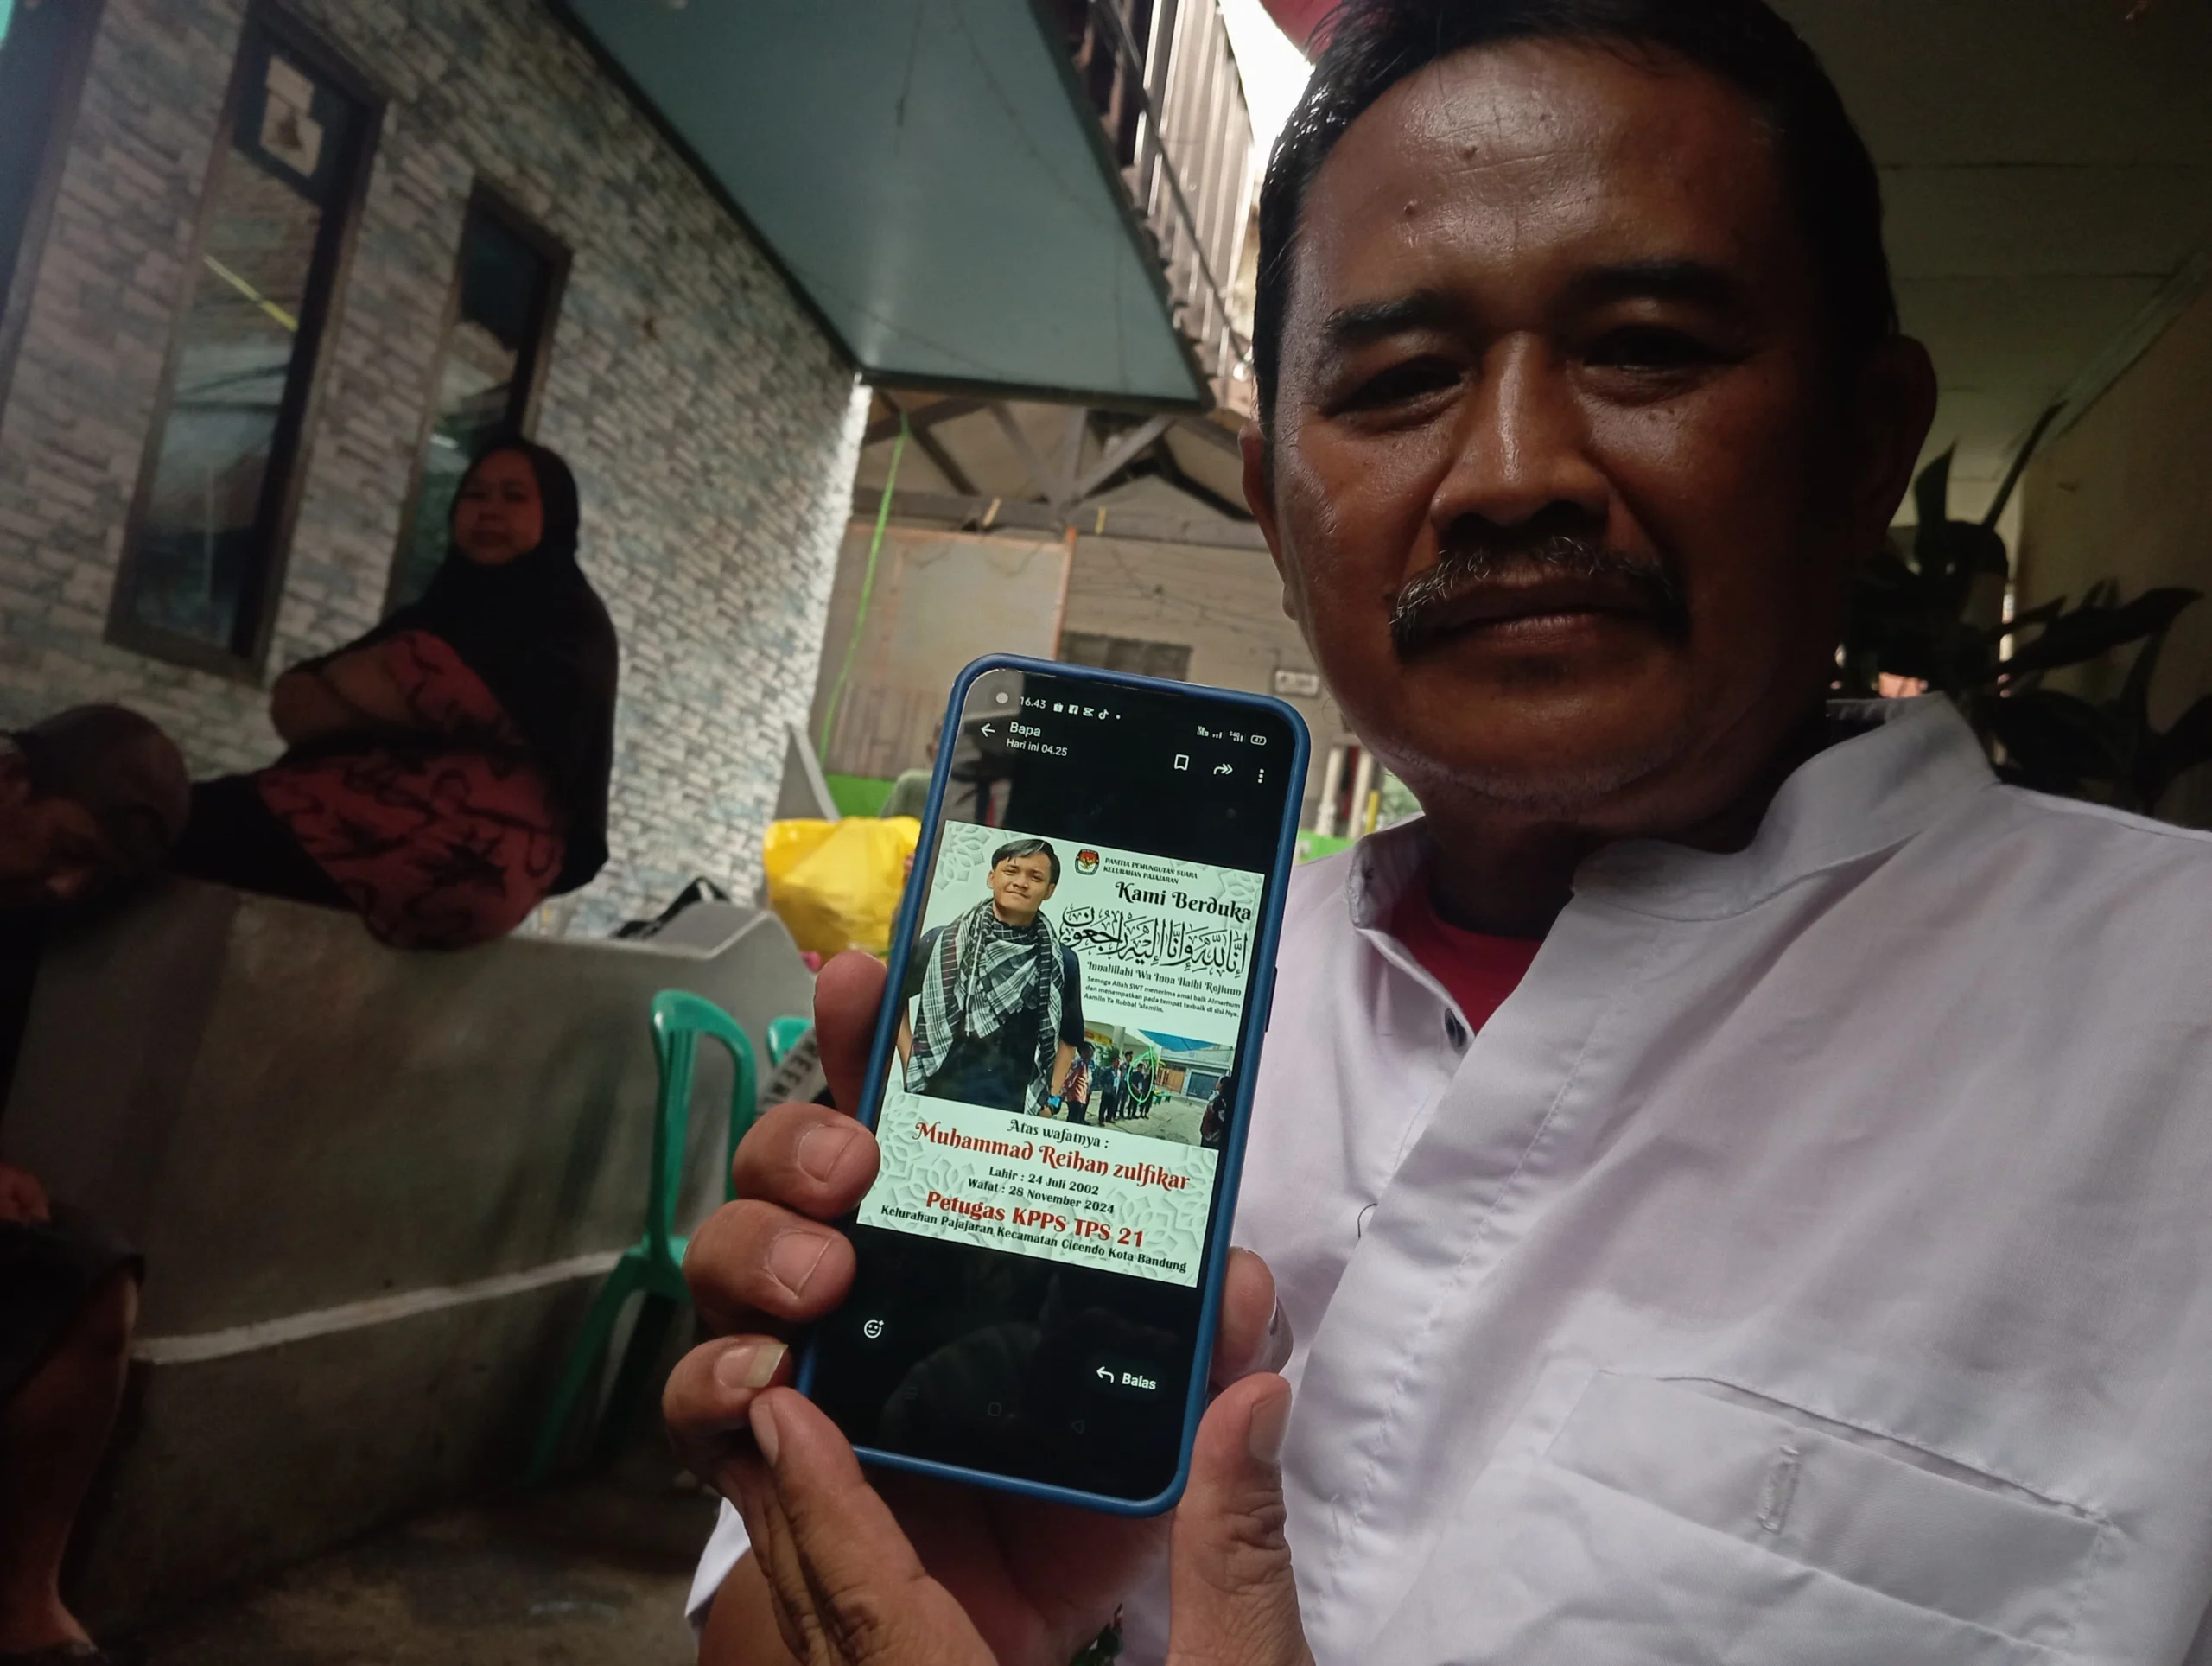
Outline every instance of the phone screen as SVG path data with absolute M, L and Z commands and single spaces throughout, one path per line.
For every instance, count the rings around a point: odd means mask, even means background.
M 920 843 L 921 900 L 896 988 L 896 1034 L 877 1091 L 880 1170 L 853 1228 L 859 1263 L 852 1297 L 819 1332 L 810 1391 L 857 1446 L 1133 1502 L 1154 1498 L 1173 1481 L 1198 1344 L 1205 1279 L 1220 1245 L 1215 1205 L 1235 1120 L 1247 1021 L 1271 992 L 1272 969 L 1257 960 L 1286 817 L 1303 787 L 1296 720 L 1273 706 L 1231 704 L 1165 688 L 1002 668 L 980 675 L 962 703 L 944 801 Z

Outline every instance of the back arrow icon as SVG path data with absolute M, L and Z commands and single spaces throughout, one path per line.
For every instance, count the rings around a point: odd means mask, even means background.
M 994 726 L 987 723 L 982 726 L 980 732 L 985 735 L 989 735 L 995 733 Z

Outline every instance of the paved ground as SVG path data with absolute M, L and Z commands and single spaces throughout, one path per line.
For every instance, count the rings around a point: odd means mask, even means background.
M 1113 1129 L 1188 1145 L 1200 1144 L 1200 1128 L 1205 1110 L 1204 1102 L 1177 1095 L 1157 1095 L 1147 1116 L 1125 1118 L 1107 1125 Z M 1065 1117 L 1046 1117 L 1043 1120 L 1065 1121 Z M 1098 1126 L 1092 1120 L 1078 1126 Z
M 645 1453 L 608 1476 L 569 1484 L 524 1498 L 438 1513 L 232 1595 L 144 1637 L 149 1666 L 691 1666 L 695 1651 L 681 1612 L 693 1564 L 715 1513 L 712 1497 L 676 1487 L 666 1456 Z
M 1148 1116 L 1111 1123 L 1112 1129 L 1187 1145 L 1199 1144 L 1199 1130 L 1205 1108 L 1203 1103 L 1179 1096 L 1162 1096 L 1155 1099 Z

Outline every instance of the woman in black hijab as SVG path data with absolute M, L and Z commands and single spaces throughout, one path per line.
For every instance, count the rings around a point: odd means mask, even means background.
M 289 748 L 274 767 L 196 785 L 193 818 L 173 864 L 179 871 L 253 890 L 356 909 L 379 938 L 401 947 L 461 947 L 506 934 L 545 898 L 585 885 L 604 864 L 619 648 L 606 610 L 577 564 L 578 502 L 573 475 L 556 453 L 522 440 L 497 440 L 477 455 L 455 497 L 450 550 L 423 596 L 345 648 L 288 670 L 272 690 L 271 718 Z

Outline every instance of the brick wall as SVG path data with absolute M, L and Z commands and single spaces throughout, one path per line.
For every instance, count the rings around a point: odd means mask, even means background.
M 810 720 L 810 734 L 819 738 L 826 721 L 832 725 L 826 767 L 835 773 L 887 777 L 926 762 L 925 743 L 939 731 L 951 683 L 969 661 L 992 652 L 1052 658 L 1056 649 L 1053 624 L 1068 567 L 1066 546 L 1059 540 L 889 525 L 882 543 L 861 637 L 855 646 L 853 632 L 874 532 L 873 521 L 855 518 L 848 527 L 830 604 L 824 657 Z M 833 715 L 829 703 L 849 648 L 852 669 Z
M 1191 646 L 1189 681 L 1257 693 L 1272 693 L 1275 670 L 1311 671 L 1315 662 L 1297 626 L 1281 610 L 1281 581 L 1265 551 L 1080 537 L 1070 576 L 1063 629 Z M 1307 722 L 1313 742 L 1304 818 L 1310 825 L 1329 748 L 1352 738 L 1333 702 L 1325 694 L 1287 700 Z
M 390 97 L 355 251 L 336 313 L 268 675 L 376 621 L 397 540 L 469 191 L 480 175 L 502 189 L 574 251 L 537 430 L 571 461 L 582 487 L 584 564 L 608 603 L 625 650 L 609 868 L 563 915 L 575 931 L 601 932 L 702 871 L 749 888 L 780 772 L 783 724 L 805 719 L 864 411 L 848 366 L 749 240 L 541 0 L 297 0 L 292 7 Z M 0 724 L 93 697 L 133 703 L 171 728 L 201 774 L 253 766 L 275 755 L 264 688 L 176 667 L 106 644 L 103 630 L 171 330 L 192 280 L 187 264 L 245 11 L 238 0 L 107 0 L 45 249 L 10 304 L 29 308 L 21 355 L 0 412 Z
M 1078 536 L 1070 561 L 1058 540 L 892 526 L 880 552 L 868 625 L 840 705 L 828 766 L 834 771 L 884 777 L 926 762 L 924 744 L 940 727 L 946 695 L 961 666 L 986 651 L 1053 656 L 1055 617 L 1063 629 L 1188 646 L 1192 683 L 1271 694 L 1276 670 L 1312 671 L 1314 661 L 1296 625 L 1282 613 L 1281 580 L 1264 550 Z M 855 518 L 844 541 L 813 718 L 817 734 L 857 607 L 874 525 Z M 1310 822 L 1328 748 L 1354 739 L 1327 693 L 1288 700 L 1307 722 L 1314 746 L 1306 796 Z

